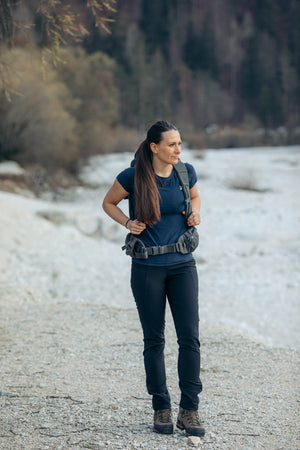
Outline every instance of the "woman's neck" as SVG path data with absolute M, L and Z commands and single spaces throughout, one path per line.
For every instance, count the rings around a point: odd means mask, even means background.
M 171 174 L 173 169 L 173 165 L 171 164 L 167 164 L 153 158 L 153 162 L 152 162 L 155 174 L 162 177 L 169 177 Z

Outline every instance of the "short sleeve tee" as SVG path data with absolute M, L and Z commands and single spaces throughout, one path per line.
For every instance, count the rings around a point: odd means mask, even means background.
M 156 180 L 160 196 L 160 205 L 161 219 L 154 225 L 146 228 L 139 236 L 146 246 L 159 246 L 176 243 L 180 235 L 184 233 L 187 228 L 184 217 L 182 213 L 185 209 L 184 197 L 183 190 L 174 167 L 169 177 L 164 177 L 156 176 Z M 145 260 L 133 258 L 133 261 L 141 264 L 155 266 L 164 266 L 178 264 L 193 260 L 193 257 L 191 253 L 183 255 L 178 252 L 152 256 Z M 122 171 L 117 177 L 118 181 L 126 191 L 133 195 L 133 204 L 135 207 L 134 196 L 134 167 L 130 167 Z M 185 163 L 188 173 L 190 190 L 196 184 L 197 178 L 195 170 L 192 165 Z

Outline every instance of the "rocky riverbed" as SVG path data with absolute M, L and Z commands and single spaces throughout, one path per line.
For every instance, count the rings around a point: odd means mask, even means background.
M 120 249 L 127 231 L 111 222 L 101 210 L 100 205 L 105 192 L 117 173 L 129 164 L 133 154 L 111 155 L 96 158 L 81 172 L 82 185 L 43 194 L 36 198 L 36 191 L 28 191 L 27 174 L 15 165 L 7 180 L 0 169 L 3 189 L 10 192 L 0 192 L 0 400 L 1 404 L 0 449 L 77 449 L 84 448 L 181 450 L 193 446 L 206 449 L 298 449 L 300 445 L 297 417 L 299 410 L 299 356 L 300 216 L 299 189 L 300 147 L 293 148 L 195 152 L 184 153 L 182 159 L 195 165 L 202 202 L 200 234 L 200 245 L 194 254 L 199 274 L 203 389 L 199 412 L 207 431 L 205 438 L 193 440 L 177 430 L 170 437 L 153 433 L 151 399 L 146 392 L 142 353 L 142 334 L 129 286 L 130 260 Z M 172 320 L 168 311 L 166 357 L 168 384 L 172 399 L 174 422 L 177 414 L 179 397 L 177 374 L 177 344 Z

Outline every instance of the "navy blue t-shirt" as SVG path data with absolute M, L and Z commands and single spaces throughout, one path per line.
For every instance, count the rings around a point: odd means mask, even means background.
M 182 213 L 185 209 L 184 200 L 184 196 L 180 182 L 175 170 L 173 169 L 170 177 L 164 177 L 156 176 L 158 189 L 160 194 L 160 205 L 161 219 L 154 225 L 145 229 L 138 237 L 143 241 L 146 246 L 154 246 L 165 245 L 177 242 L 179 236 L 185 232 L 187 228 L 184 217 Z M 191 253 L 184 255 L 176 252 L 160 255 L 150 256 L 145 260 L 133 258 L 133 261 L 144 265 L 163 266 L 183 263 L 194 259 Z M 134 173 L 135 169 L 130 167 L 121 172 L 117 177 L 118 181 L 127 192 L 134 193 Z M 196 184 L 197 178 L 195 170 L 192 165 L 185 163 L 188 172 L 190 189 Z

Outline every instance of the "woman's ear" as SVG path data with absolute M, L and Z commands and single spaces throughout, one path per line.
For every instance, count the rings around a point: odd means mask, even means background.
M 150 148 L 153 153 L 156 154 L 158 153 L 156 144 L 152 142 L 151 144 L 150 142 Z

